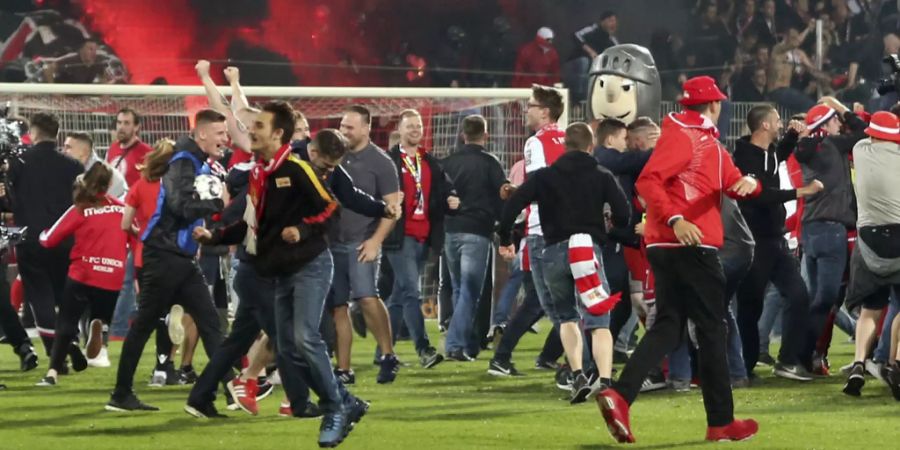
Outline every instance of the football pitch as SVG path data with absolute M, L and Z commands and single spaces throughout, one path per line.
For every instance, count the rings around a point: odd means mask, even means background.
M 354 338 L 354 364 L 358 383 L 350 388 L 354 394 L 371 402 L 370 411 L 339 448 L 346 449 L 591 449 L 625 447 L 613 442 L 594 402 L 570 406 L 566 394 L 554 385 L 552 372 L 535 370 L 532 364 L 550 324 L 541 322 L 542 335 L 527 334 L 514 354 L 514 361 L 525 377 L 495 378 L 486 373 L 491 350 L 482 353 L 474 363 L 445 362 L 430 370 L 419 369 L 410 341 L 398 343 L 398 355 L 405 363 L 393 385 L 376 385 L 372 359 L 374 340 Z M 18 359 L 10 350 L 0 351 L 0 381 L 9 387 L 0 393 L 0 449 L 316 449 L 319 419 L 287 419 L 276 415 L 283 392 L 279 386 L 274 394 L 260 402 L 260 414 L 254 417 L 239 411 L 227 411 L 221 394 L 216 406 L 230 418 L 221 420 L 197 420 L 182 411 L 190 386 L 146 387 L 154 357 L 152 338 L 142 359 L 135 386 L 141 400 L 161 408 L 159 412 L 122 413 L 106 412 L 103 408 L 113 387 L 120 343 L 110 344 L 111 369 L 88 368 L 85 372 L 62 377 L 57 387 L 34 387 L 46 370 L 47 358 L 43 356 L 38 369 L 24 374 L 18 371 Z M 837 371 L 852 358 L 852 346 L 845 335 L 836 332 L 831 354 L 832 377 L 802 384 L 774 378 L 768 368 L 756 368 L 762 379 L 755 387 L 735 391 L 736 417 L 752 417 L 760 422 L 760 433 L 747 443 L 705 444 L 705 418 L 699 388 L 685 394 L 666 391 L 643 394 L 632 408 L 632 427 L 638 442 L 628 448 L 814 448 L 818 449 L 871 448 L 897 448 L 900 437 L 900 405 L 882 382 L 869 378 L 861 398 L 849 398 L 840 392 L 844 379 Z M 427 324 L 433 342 L 440 336 L 433 321 Z M 206 359 L 200 347 L 195 366 L 202 369 Z

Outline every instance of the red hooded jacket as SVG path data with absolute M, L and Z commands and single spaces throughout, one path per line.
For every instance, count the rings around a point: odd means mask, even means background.
M 558 53 L 552 44 L 537 36 L 533 41 L 524 44 L 518 51 L 515 68 L 516 74 L 512 83 L 513 87 L 529 88 L 534 84 L 551 86 L 560 81 L 560 66 Z
M 722 195 L 738 198 L 727 190 L 743 176 L 735 166 L 730 155 L 718 140 L 718 131 L 709 119 L 694 111 L 687 110 L 680 113 L 670 113 L 663 121 L 662 132 L 653 154 L 636 182 L 636 188 L 640 196 L 646 201 L 648 213 L 645 228 L 645 238 L 648 247 L 659 246 L 681 246 L 668 222 L 675 217 L 680 216 L 697 226 L 703 234 L 700 245 L 718 248 L 723 244 L 723 229 L 721 219 L 721 209 Z M 757 182 L 757 188 L 750 196 L 757 196 L 761 190 L 761 184 Z

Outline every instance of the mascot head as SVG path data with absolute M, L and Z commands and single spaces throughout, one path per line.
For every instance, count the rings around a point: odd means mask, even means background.
M 660 113 L 661 89 L 659 74 L 649 50 L 644 47 L 632 44 L 623 44 L 611 47 L 595 58 L 590 71 L 589 84 L 589 100 L 588 105 L 591 116 L 595 119 L 617 118 L 628 125 L 640 116 L 647 116 L 657 121 Z

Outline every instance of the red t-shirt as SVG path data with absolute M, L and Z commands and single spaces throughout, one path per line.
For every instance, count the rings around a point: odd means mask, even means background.
M 406 154 L 401 151 L 401 157 L 407 161 L 401 163 L 402 188 L 404 196 L 405 235 L 414 238 L 423 243 L 428 237 L 430 230 L 430 224 L 428 219 L 431 181 L 431 173 L 429 165 L 425 160 L 425 151 L 422 147 L 417 150 L 421 156 L 420 168 L 417 168 L 417 158 L 407 158 Z M 415 171 L 421 171 L 421 182 L 424 200 L 419 214 L 415 213 L 417 206 L 417 190 L 415 180 L 409 169 L 410 165 Z
M 128 186 L 131 186 L 141 178 L 141 174 L 137 166 L 143 164 L 146 155 L 154 149 L 139 139 L 131 146 L 123 149 L 118 141 L 114 142 L 110 147 L 107 154 L 107 162 L 109 163 L 124 176 Z
M 236 165 L 249 161 L 253 160 L 253 155 L 252 153 L 239 148 L 239 147 L 232 145 L 232 152 L 231 156 L 228 161 L 228 165 L 227 169 L 229 170 Z
M 160 188 L 160 184 L 159 180 L 151 182 L 142 177 L 138 181 L 131 186 L 125 198 L 125 204 L 136 209 L 135 220 L 139 228 L 139 237 L 143 234 L 150 219 L 156 210 Z M 140 268 L 143 266 L 142 252 L 142 242 L 138 239 L 137 244 L 133 250 L 135 267 Z

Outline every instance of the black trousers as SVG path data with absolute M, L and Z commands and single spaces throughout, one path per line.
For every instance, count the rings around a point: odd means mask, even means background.
M 607 278 L 611 293 L 621 292 L 623 300 L 618 303 L 610 313 L 610 324 L 609 328 L 614 341 L 616 340 L 621 330 L 630 318 L 633 309 L 630 300 L 629 271 L 624 259 L 624 254 L 620 245 L 614 242 L 607 242 L 602 248 L 604 274 Z
M 48 355 L 51 351 L 53 338 L 55 334 L 56 313 L 55 309 L 61 301 L 66 282 L 69 263 L 69 253 L 72 247 L 63 245 L 52 249 L 45 249 L 36 241 L 29 241 L 18 244 L 16 248 L 19 273 L 22 279 L 25 297 L 32 310 L 36 325 L 43 341 Z
M 752 373 L 759 356 L 759 340 L 758 323 L 762 313 L 766 288 L 770 280 L 786 301 L 783 317 L 783 338 L 778 358 L 781 363 L 791 365 L 801 362 L 801 353 L 806 346 L 806 342 L 809 332 L 809 296 L 806 285 L 800 275 L 799 262 L 790 252 L 783 237 L 771 239 L 764 238 L 756 240 L 755 255 L 749 271 L 737 290 L 738 310 L 736 319 L 739 327 L 742 343 L 744 359 L 748 374 Z
M 12 307 L 10 303 L 10 285 L 6 277 L 7 271 L 7 264 L 4 262 L 0 262 L 0 325 L 10 345 L 18 352 L 21 346 L 30 342 L 26 332 L 20 321 L 17 313 Z
M 98 319 L 107 324 L 111 323 L 117 300 L 119 295 L 119 291 L 112 291 L 90 286 L 71 279 L 67 279 L 61 304 L 59 306 L 56 325 L 56 337 L 54 341 L 50 359 L 50 368 L 59 371 L 63 369 L 71 343 L 75 342 L 78 332 L 78 323 L 85 311 L 90 309 L 90 320 Z
M 525 290 L 524 301 L 516 310 L 504 331 L 495 351 L 494 359 L 504 362 L 509 362 L 513 352 L 519 341 L 532 325 L 544 315 L 530 272 L 526 274 L 523 278 L 523 286 Z M 543 361 L 556 361 L 564 352 L 560 338 L 558 329 L 555 325 L 549 332 L 545 341 L 540 357 Z
M 683 335 L 687 319 L 691 319 L 695 323 L 699 350 L 699 369 L 708 426 L 725 426 L 733 421 L 733 402 L 726 356 L 726 325 L 725 321 L 726 303 L 724 298 L 725 278 L 716 250 L 703 247 L 680 247 L 668 248 L 652 247 L 646 252 L 655 277 L 657 318 L 655 323 L 647 332 L 624 368 L 614 387 L 629 404 L 635 401 L 645 377 L 664 357 L 678 346 Z
M 143 252 L 144 264 L 141 275 L 141 290 L 138 302 L 138 311 L 123 344 L 118 370 L 115 394 L 124 395 L 132 391 L 134 374 L 148 339 L 159 323 L 159 319 L 172 304 L 181 304 L 193 318 L 207 354 L 211 358 L 223 340 L 218 315 L 203 276 L 197 264 L 193 259 L 145 246 Z M 232 378 L 230 374 L 223 381 Z

